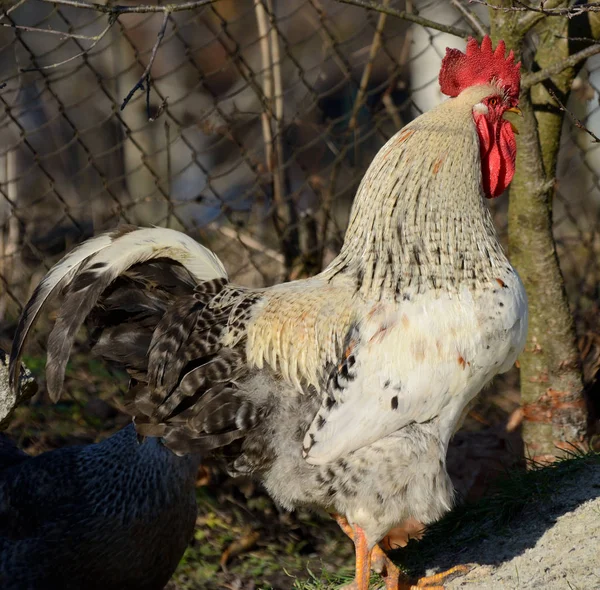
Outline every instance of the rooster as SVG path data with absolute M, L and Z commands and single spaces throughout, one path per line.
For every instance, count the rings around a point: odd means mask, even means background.
M 521 67 L 500 41 L 495 51 L 487 36 L 480 45 L 470 38 L 465 52 L 448 48 L 439 76 L 441 91 L 451 98 L 407 125 L 382 147 L 363 178 L 354 201 L 345 241 L 337 258 L 319 275 L 262 289 L 250 289 L 230 283 L 223 265 L 214 254 L 182 233 L 167 229 L 123 227 L 85 242 L 60 261 L 43 279 L 22 314 L 12 349 L 13 382 L 27 336 L 50 297 L 59 292 L 64 296 L 48 343 L 47 388 L 53 400 L 60 396 L 67 361 L 79 327 L 88 318 L 96 354 L 125 366 L 132 378 L 128 401 L 139 436 L 157 437 L 176 454 L 195 452 L 220 458 L 232 475 L 254 475 L 283 508 L 320 507 L 332 513 L 355 544 L 356 577 L 352 587 L 367 590 L 372 566 L 383 573 L 387 590 L 400 588 L 400 573 L 378 545 L 391 528 L 407 523 L 431 524 L 452 507 L 453 491 L 445 466 L 448 443 L 474 397 L 497 374 L 510 369 L 524 345 L 527 327 L 526 291 L 499 243 L 485 199 L 497 197 L 508 187 L 514 173 L 516 150 L 514 128 L 502 115 L 517 110 Z

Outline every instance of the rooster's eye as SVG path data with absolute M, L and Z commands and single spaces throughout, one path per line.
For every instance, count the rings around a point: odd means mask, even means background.
M 498 101 L 499 102 L 497 97 L 494 96 L 490 98 L 489 97 L 488 104 L 491 107 L 495 107 L 498 105 Z

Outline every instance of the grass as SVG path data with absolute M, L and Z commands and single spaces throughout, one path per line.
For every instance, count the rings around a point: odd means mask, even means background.
M 194 539 L 186 552 L 170 585 L 171 590 L 210 590 L 230 587 L 243 588 L 252 581 L 261 589 L 317 589 L 335 588 L 352 578 L 352 545 L 329 517 L 302 512 L 292 515 L 279 511 L 268 497 L 248 482 L 238 482 L 217 475 L 215 480 L 197 491 L 199 513 Z M 223 569 L 220 565 L 223 555 L 229 549 L 229 560 Z

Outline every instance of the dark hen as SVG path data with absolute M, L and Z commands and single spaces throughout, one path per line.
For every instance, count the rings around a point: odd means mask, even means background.
M 192 536 L 196 517 L 195 482 L 199 460 L 197 456 L 177 457 L 156 439 L 148 439 L 140 444 L 134 428 L 130 425 L 101 443 L 63 448 L 32 457 L 21 452 L 4 436 L 0 436 L 0 588 L 8 590 L 160 590 L 168 582 Z

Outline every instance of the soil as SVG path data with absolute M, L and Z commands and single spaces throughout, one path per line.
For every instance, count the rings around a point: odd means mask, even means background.
M 462 589 L 495 590 L 526 590 L 543 588 L 547 590 L 589 590 L 600 589 L 600 465 L 590 465 L 574 475 L 572 479 L 558 488 L 547 502 L 533 504 L 512 523 L 500 531 L 489 530 L 482 541 L 481 537 L 475 541 L 449 551 L 442 551 L 437 557 L 434 568 L 428 574 L 443 570 L 457 564 L 473 564 L 472 570 L 466 575 L 447 582 L 445 586 L 446 590 Z

